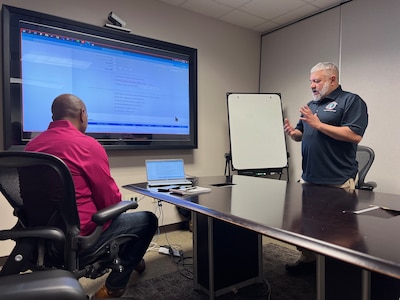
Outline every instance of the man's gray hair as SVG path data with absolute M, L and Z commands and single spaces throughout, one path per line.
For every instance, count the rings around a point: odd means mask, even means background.
M 316 72 L 317 71 L 324 70 L 328 72 L 329 74 L 334 75 L 336 76 L 338 83 L 339 81 L 339 72 L 338 68 L 334 63 L 328 62 L 319 62 L 313 67 L 311 69 L 310 73 Z

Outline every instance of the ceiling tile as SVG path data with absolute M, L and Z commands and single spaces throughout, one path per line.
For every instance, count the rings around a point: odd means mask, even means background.
M 305 17 L 303 16 L 308 16 L 313 14 L 319 11 L 319 9 L 312 5 L 303 5 L 303 6 L 295 10 L 293 10 L 276 18 L 272 20 L 277 23 L 282 25 L 290 23 L 301 19 Z
M 240 9 L 255 15 L 263 18 L 269 20 L 273 19 L 290 11 L 298 8 L 304 5 L 305 3 L 299 0 L 276 0 L 272 1 L 258 0 L 254 0 L 241 7 Z
M 165 3 L 173 5 L 177 5 L 178 6 L 186 1 L 187 0 L 160 0 L 161 2 L 165 2 Z
M 276 22 L 267 21 L 259 25 L 252 28 L 254 30 L 258 32 L 262 33 L 266 32 L 271 31 L 276 28 L 281 26 L 279 25 L 281 24 L 274 23 Z
M 214 0 L 217 2 L 233 8 L 238 8 L 249 2 L 253 1 L 251 0 Z
M 312 2 L 312 4 L 320 8 L 329 8 L 341 3 L 341 2 L 345 2 L 347 1 L 333 0 L 316 0 Z
M 191 11 L 211 17 L 246 28 L 251 29 L 255 31 L 264 33 L 294 22 L 344 2 L 348 2 L 353 0 L 159 0 L 159 1 L 184 8 Z
M 242 11 L 236 10 L 233 11 L 221 17 L 220 19 L 227 22 L 235 24 L 242 27 L 248 28 L 252 28 L 265 22 L 265 20 L 256 16 L 247 13 Z
M 188 0 L 180 6 L 184 8 L 198 13 L 207 15 L 212 17 L 217 18 L 233 10 L 232 9 L 232 8 L 216 2 L 215 1 L 207 0 Z

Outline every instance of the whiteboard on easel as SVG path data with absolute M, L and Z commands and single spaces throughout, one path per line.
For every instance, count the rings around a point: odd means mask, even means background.
M 265 93 L 250 94 L 240 93 L 227 93 L 229 130 L 231 157 L 233 169 L 239 170 L 266 169 L 285 168 L 288 164 L 286 142 L 283 127 L 283 115 L 280 95 L 275 93 L 271 94 Z

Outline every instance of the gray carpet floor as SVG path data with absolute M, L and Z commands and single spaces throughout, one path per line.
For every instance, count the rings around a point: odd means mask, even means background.
M 288 259 L 294 259 L 298 256 L 295 251 L 289 249 L 276 244 L 271 243 L 263 246 L 264 258 L 263 262 L 265 283 L 256 284 L 245 287 L 236 291 L 219 296 L 218 299 L 223 300 L 261 299 L 288 300 L 304 299 L 311 300 L 316 298 L 315 279 L 313 275 L 309 276 L 293 277 L 289 276 L 285 273 L 284 266 Z M 124 296 L 136 300 L 154 300 L 158 299 L 179 300 L 185 299 L 202 300 L 208 299 L 208 296 L 202 292 L 194 290 L 191 270 L 190 266 L 181 266 L 179 270 L 170 274 L 160 276 L 146 281 L 142 281 L 131 285 Z
M 135 300 L 154 300 L 158 299 L 169 300 L 184 300 L 188 299 L 199 300 L 208 299 L 207 295 L 202 292 L 194 290 L 192 267 L 192 233 L 183 229 L 173 232 L 161 233 L 155 237 L 145 257 L 147 267 L 145 273 L 140 276 L 133 272 L 128 289 L 123 297 Z M 287 275 L 284 267 L 287 262 L 296 261 L 298 254 L 294 247 L 263 237 L 263 259 L 264 283 L 255 284 L 218 297 L 219 300 L 265 299 L 280 300 L 311 300 L 316 299 L 315 276 L 309 276 L 295 277 Z M 95 292 L 105 280 L 105 276 L 96 280 L 80 279 L 81 284 L 89 295 Z M 168 245 L 184 252 L 184 260 L 158 253 L 158 247 Z

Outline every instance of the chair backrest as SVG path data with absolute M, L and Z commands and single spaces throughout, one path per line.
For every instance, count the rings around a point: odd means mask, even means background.
M 18 273 L 28 270 L 38 270 L 59 268 L 70 271 L 78 278 L 83 276 L 93 278 L 101 276 L 111 268 L 119 271 L 122 267 L 121 261 L 118 256 L 119 245 L 139 239 L 136 234 L 122 234 L 114 236 L 95 249 L 91 248 L 98 240 L 102 232 L 103 224 L 109 221 L 126 211 L 137 207 L 137 202 L 120 202 L 96 213 L 92 220 L 98 224 L 93 233 L 87 236 L 80 236 L 80 222 L 76 202 L 73 178 L 66 164 L 61 159 L 46 153 L 15 151 L 0 152 L 0 191 L 8 201 L 14 209 L 14 213 L 18 220 L 17 224 L 12 229 L 0 230 L 0 240 L 13 239 L 17 243 L 0 271 L 0 277 Z
M 43 153 L 18 151 L 0 152 L 0 191 L 11 205 L 18 220 L 18 226 L 21 228 L 55 227 L 63 231 L 65 236 L 67 244 L 62 245 L 63 249 L 54 249 L 61 253 L 70 247 L 69 243 L 74 237 L 79 235 L 80 229 L 79 217 L 76 205 L 74 183 L 69 169 L 62 160 L 52 155 Z
M 358 188 L 364 186 L 365 180 L 365 178 L 375 158 L 375 154 L 373 149 L 367 146 L 359 145 L 358 144 L 356 155 L 356 159 L 358 163 L 358 168 L 359 172 L 358 174 L 359 178 L 355 188 Z

